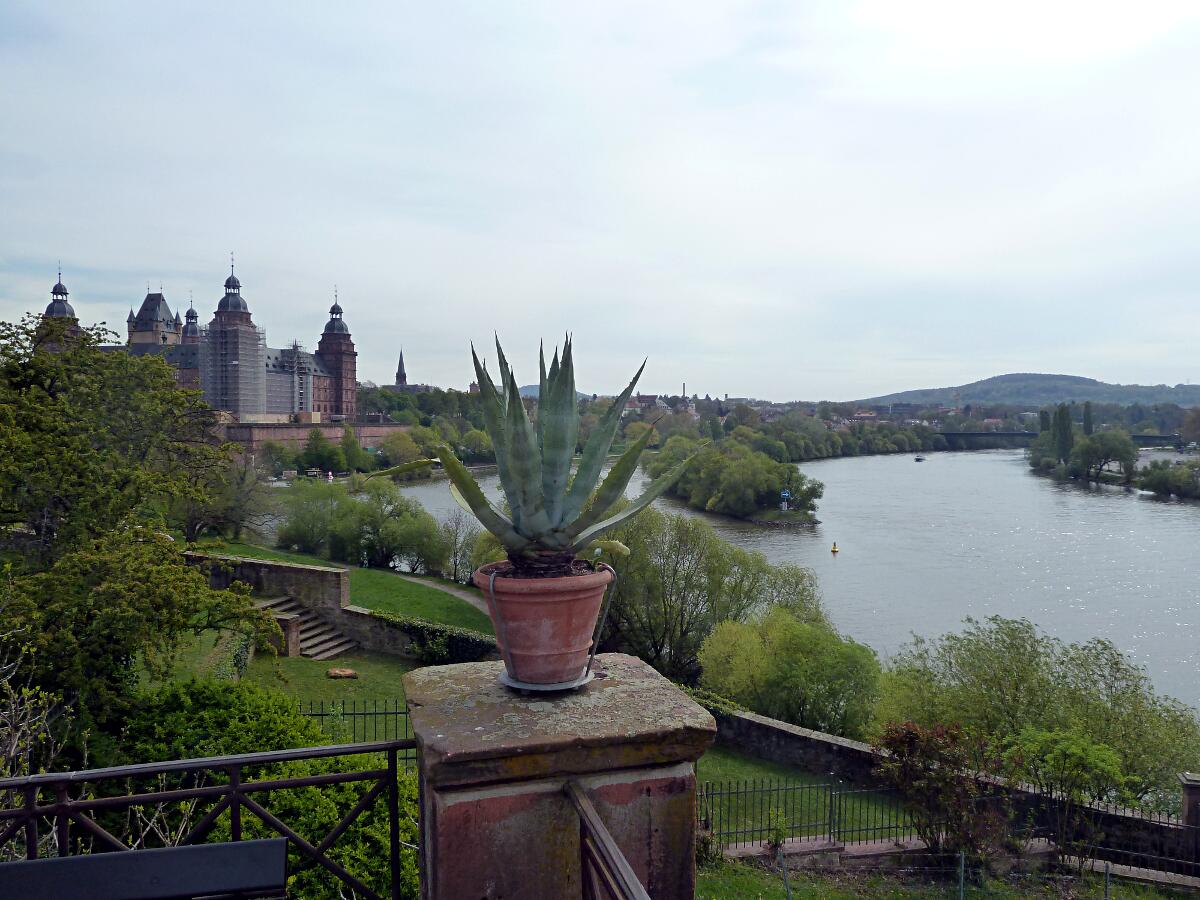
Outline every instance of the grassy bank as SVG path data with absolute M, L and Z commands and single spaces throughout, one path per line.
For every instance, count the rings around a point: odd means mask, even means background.
M 211 552 L 252 558 L 347 569 L 350 574 L 350 594 L 352 603 L 363 607 L 415 617 L 438 623 L 472 630 L 492 635 L 493 628 L 487 616 L 463 600 L 437 587 L 435 579 L 428 579 L 429 584 L 415 583 L 399 577 L 390 571 L 338 565 L 316 556 L 288 552 L 244 543 L 224 542 L 206 545 L 200 548 Z

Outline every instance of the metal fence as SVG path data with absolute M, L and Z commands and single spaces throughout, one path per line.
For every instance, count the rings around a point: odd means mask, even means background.
M 349 742 L 359 742 L 389 740 L 403 740 L 414 737 L 404 700 L 388 700 L 297 701 L 297 709 L 302 715 L 312 718 L 334 739 Z
M 736 846 L 756 845 L 773 839 L 822 838 L 838 843 L 857 842 L 892 842 L 916 837 L 916 832 L 897 795 L 885 791 L 855 788 L 835 783 L 817 784 L 776 779 L 751 779 L 716 783 L 707 781 L 699 787 L 698 805 L 701 825 L 719 843 Z

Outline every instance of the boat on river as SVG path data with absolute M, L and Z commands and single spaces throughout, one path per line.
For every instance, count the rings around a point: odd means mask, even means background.
M 926 458 L 922 455 L 918 455 L 914 457 L 914 461 L 917 462 L 924 462 Z

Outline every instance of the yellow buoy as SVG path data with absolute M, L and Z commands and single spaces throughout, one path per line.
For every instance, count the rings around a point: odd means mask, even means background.
M 831 553 L 836 554 L 839 552 L 839 549 L 836 542 L 835 541 L 832 547 L 831 552 Z

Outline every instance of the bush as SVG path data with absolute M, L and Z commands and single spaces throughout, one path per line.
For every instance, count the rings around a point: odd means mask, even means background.
M 119 747 L 127 763 L 266 751 L 321 745 L 327 738 L 313 719 L 301 715 L 292 701 L 278 693 L 246 684 L 194 680 L 165 686 L 141 697 L 138 711 L 130 718 Z M 311 843 L 317 844 L 369 790 L 369 781 L 258 792 L 253 798 Z M 330 857 L 381 895 L 387 895 L 390 876 L 387 804 L 380 796 L 330 848 Z M 383 757 L 361 757 L 300 760 L 253 767 L 242 775 L 247 780 L 297 777 L 387 767 Z M 337 880 L 293 849 L 289 849 L 288 895 L 319 900 L 336 900 L 344 895 Z M 203 800 L 193 808 L 166 804 L 155 812 L 157 826 L 153 833 L 169 835 L 186 833 L 188 823 L 194 825 L 212 805 Z M 417 843 L 416 783 L 414 777 L 403 774 L 399 780 L 401 841 L 411 846 Z M 401 848 L 401 896 L 415 900 L 419 893 L 416 852 Z M 242 812 L 243 839 L 279 836 L 250 812 Z M 208 839 L 213 841 L 230 840 L 228 817 L 223 814 Z M 166 789 L 183 785 L 181 776 L 165 776 L 162 785 Z M 149 829 L 136 835 L 142 847 Z
M 865 734 L 878 691 L 880 667 L 871 648 L 840 636 L 833 628 L 823 622 L 805 621 L 785 607 L 772 607 L 757 623 L 722 622 L 705 641 L 700 652 L 702 686 L 743 704 L 756 712 L 811 729 L 858 739 Z
M 395 626 L 412 640 L 419 657 L 424 661 L 426 652 L 442 657 L 436 661 L 442 663 L 456 663 L 477 661 L 492 653 L 497 652 L 498 647 L 494 639 L 479 632 L 431 622 L 421 619 L 384 611 L 372 611 L 372 615 Z

